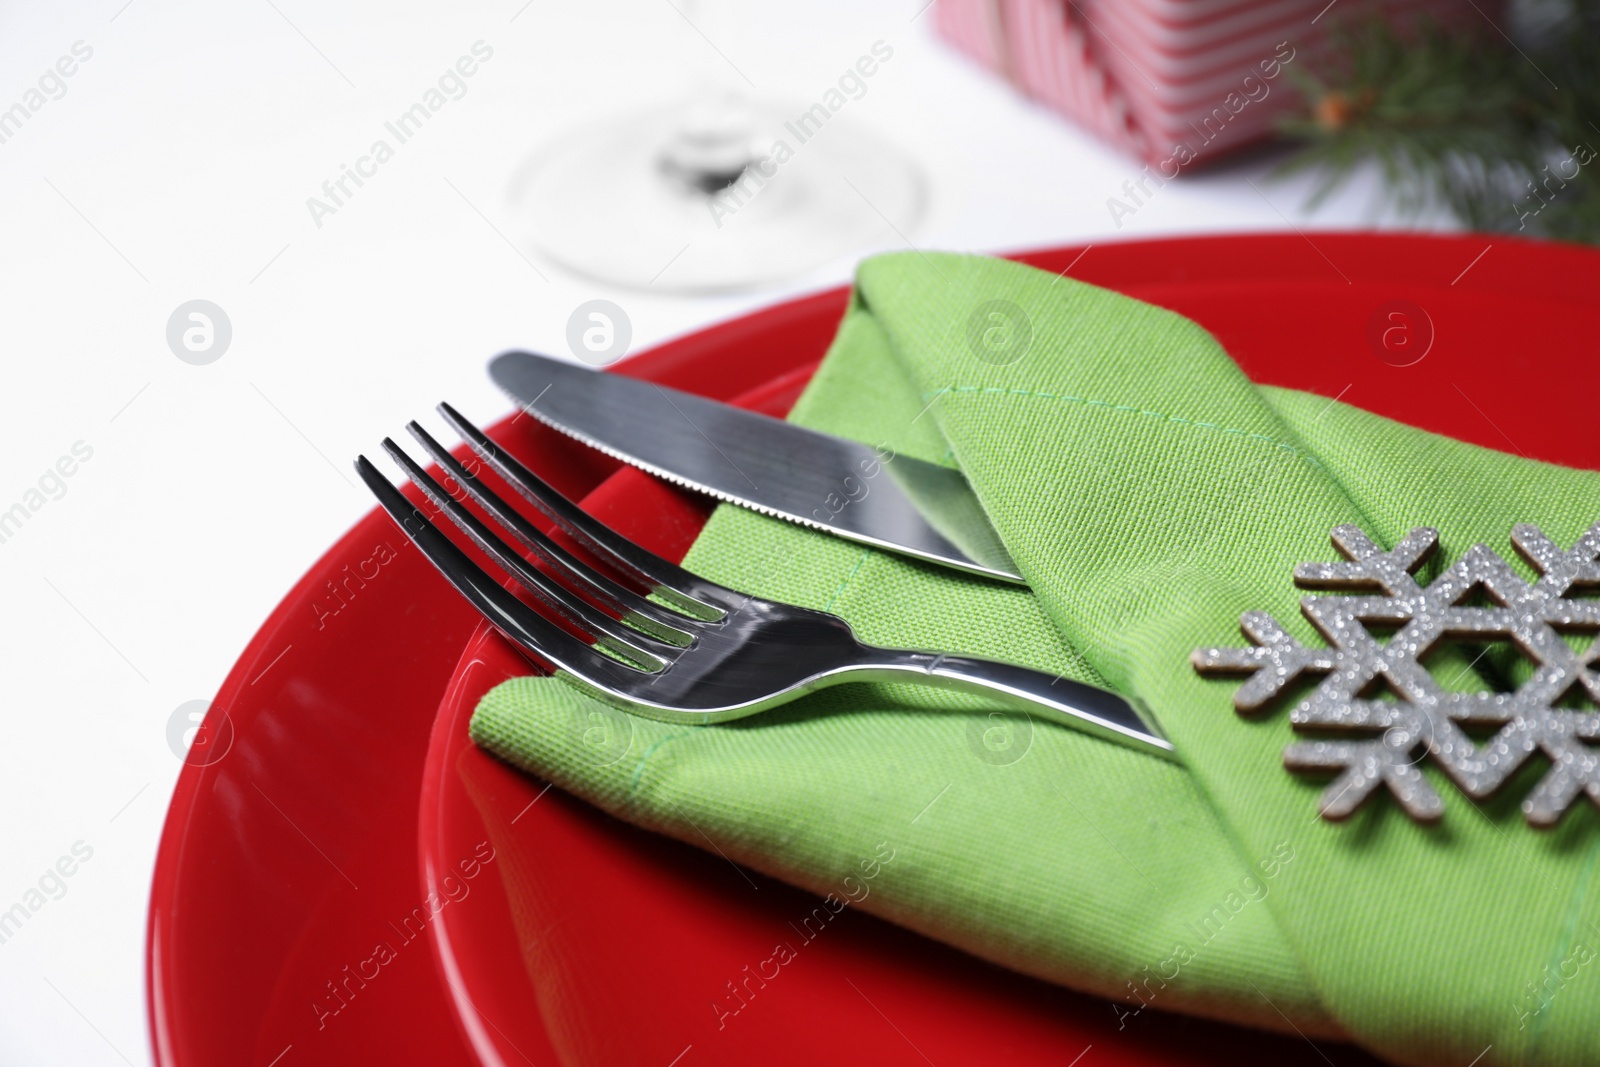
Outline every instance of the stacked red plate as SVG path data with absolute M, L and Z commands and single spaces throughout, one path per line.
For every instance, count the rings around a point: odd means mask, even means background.
M 1360 1062 L 1359 1052 L 1146 1012 L 1123 1028 L 1107 1002 L 1011 974 L 864 914 L 844 913 L 778 983 L 749 985 L 743 976 L 813 903 L 804 893 L 621 823 L 482 754 L 465 737 L 476 697 L 523 667 L 383 515 L 374 511 L 314 565 L 259 631 L 214 700 L 173 797 L 157 861 L 149 925 L 149 1017 L 161 1065 L 422 1062 L 437 1064 L 808 1064 L 841 1056 L 886 1063 L 1191 1064 Z M 1600 436 L 1572 431 L 1585 396 L 1532 388 L 1537 381 L 1593 379 L 1589 340 L 1600 331 L 1600 254 L 1579 248 L 1470 238 L 1317 234 L 1166 241 L 1031 253 L 1025 261 L 1179 311 L 1210 329 L 1255 381 L 1313 391 L 1439 433 L 1554 463 L 1600 469 Z M 775 307 L 651 350 L 614 370 L 780 414 L 793 402 L 828 345 L 847 295 L 839 289 Z M 708 506 L 552 433 L 528 418 L 506 418 L 491 435 L 604 520 L 674 558 L 691 544 Z

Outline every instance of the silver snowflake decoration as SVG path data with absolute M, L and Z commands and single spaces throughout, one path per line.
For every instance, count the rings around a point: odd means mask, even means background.
M 1439 546 L 1437 530 L 1413 529 L 1392 551 L 1382 551 L 1355 525 L 1334 528 L 1331 541 L 1348 562 L 1302 564 L 1294 575 L 1303 588 L 1351 591 L 1345 595 L 1304 597 L 1300 608 L 1332 647 L 1311 649 L 1297 642 L 1268 612 L 1246 612 L 1240 625 L 1252 648 L 1198 648 L 1191 657 L 1197 671 L 1250 676 L 1234 695 L 1240 714 L 1260 712 L 1303 676 L 1327 675 L 1290 716 L 1293 726 L 1344 736 L 1296 743 L 1284 749 L 1289 769 L 1340 773 L 1320 798 L 1321 814 L 1332 821 L 1347 817 L 1383 784 L 1416 821 L 1435 821 L 1443 814 L 1443 801 L 1417 765 L 1428 756 L 1472 799 L 1488 798 L 1537 752 L 1549 759 L 1549 770 L 1521 804 L 1529 824 L 1551 827 L 1581 791 L 1600 806 L 1600 751 L 1584 743 L 1600 739 L 1600 656 L 1600 640 L 1580 654 L 1561 635 L 1600 631 L 1600 600 L 1578 598 L 1600 589 L 1600 526 L 1597 522 L 1566 552 L 1530 523 L 1513 528 L 1511 543 L 1540 576 L 1531 586 L 1486 545 L 1477 545 L 1425 587 L 1413 576 Z M 1421 660 L 1436 644 L 1451 639 L 1465 642 L 1512 641 L 1535 664 L 1531 676 L 1514 692 L 1452 692 L 1441 688 Z M 1476 744 L 1463 727 L 1498 728 L 1492 737 Z M 1368 624 L 1395 631 L 1386 643 L 1368 631 Z M 1393 700 L 1375 698 L 1386 687 Z

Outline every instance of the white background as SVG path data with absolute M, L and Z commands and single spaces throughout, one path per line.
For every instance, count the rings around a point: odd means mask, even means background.
M 79 440 L 94 454 L 0 551 L 0 626 L 6 723 L 0 767 L 0 911 L 15 903 L 77 840 L 94 855 L 0 952 L 0 1063 L 149 1063 L 142 974 L 148 886 L 159 832 L 181 761 L 167 744 L 168 720 L 183 702 L 210 697 L 260 622 L 303 570 L 372 504 L 349 472 L 349 460 L 445 397 L 486 422 L 506 407 L 482 373 L 486 357 L 513 345 L 566 354 L 565 321 L 579 302 L 605 296 L 627 309 L 637 348 L 793 294 L 849 280 L 855 253 L 778 289 L 712 299 L 607 290 L 512 249 L 503 237 L 509 175 L 528 152 L 559 133 L 705 85 L 736 84 L 733 63 L 765 94 L 813 101 L 878 38 L 896 50 L 851 114 L 890 134 L 932 177 L 933 213 L 912 239 L 921 248 L 989 251 L 1200 232 L 1370 226 L 1369 184 L 1360 182 L 1312 216 L 1301 212 L 1305 184 L 1266 181 L 1275 158 L 1259 156 L 1168 185 L 1118 229 L 1105 204 L 1139 168 L 1024 100 L 938 42 L 918 0 L 697 5 L 684 16 L 666 1 L 319 5 L 300 0 L 99 0 L 0 10 L 0 110 L 15 102 L 78 40 L 94 55 L 0 152 L 0 511 L 15 503 Z M 451 104 L 334 215 L 315 227 L 305 204 L 478 39 L 495 53 Z M 194 297 L 217 302 L 232 320 L 232 347 L 207 367 L 179 362 L 164 340 L 170 312 Z

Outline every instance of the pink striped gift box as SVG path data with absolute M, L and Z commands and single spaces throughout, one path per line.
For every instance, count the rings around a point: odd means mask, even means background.
M 1491 33 L 1487 20 L 1500 18 L 1503 2 L 1479 2 L 1476 8 L 1457 0 L 1186 0 L 937 0 L 933 13 L 938 34 L 1025 92 L 1171 177 L 1190 165 L 1268 136 L 1279 119 L 1299 102 L 1287 70 L 1314 62 L 1328 47 L 1330 29 L 1344 19 L 1382 17 L 1403 31 L 1425 15 L 1446 26 L 1470 17 Z

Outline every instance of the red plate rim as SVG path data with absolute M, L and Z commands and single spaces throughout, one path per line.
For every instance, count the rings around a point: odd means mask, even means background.
M 1071 271 L 1074 278 L 1114 288 L 1137 281 L 1157 294 L 1164 286 L 1195 287 L 1257 279 L 1277 284 L 1316 283 L 1354 271 L 1365 285 L 1401 295 L 1422 294 L 1453 288 L 1481 294 L 1486 300 L 1557 301 L 1594 307 L 1600 302 L 1600 252 L 1584 247 L 1495 237 L 1330 233 L 1185 238 L 1036 251 L 1012 257 L 1050 271 Z M 181 1024 L 182 991 L 171 987 L 169 957 L 182 949 L 178 924 L 162 922 L 181 903 L 183 855 L 189 826 L 212 767 L 186 762 L 176 782 L 154 863 L 147 937 L 146 973 L 151 1034 L 158 1063 L 176 1063 L 172 1028 Z M 692 389 L 707 376 L 694 363 L 708 347 L 737 346 L 783 331 L 818 353 L 824 350 L 849 290 L 839 287 L 771 307 L 675 340 L 629 359 L 615 370 Z M 375 511 L 356 524 L 300 579 L 264 622 L 222 683 L 205 726 L 241 704 L 251 680 L 278 651 L 278 635 L 322 585 L 329 565 L 355 555 L 387 520 Z M 1595 440 L 1586 445 L 1525 446 L 1529 455 L 1571 465 L 1600 468 Z M 762 380 L 761 363 L 753 360 L 744 368 L 718 368 L 716 394 L 742 392 Z M 1318 379 L 1297 385 L 1331 397 L 1340 391 L 1337 376 Z M 1152 252 L 1165 263 L 1167 278 L 1151 277 Z M 1259 271 L 1239 270 L 1240 261 L 1259 264 Z M 1212 329 L 1229 349 L 1226 329 Z

